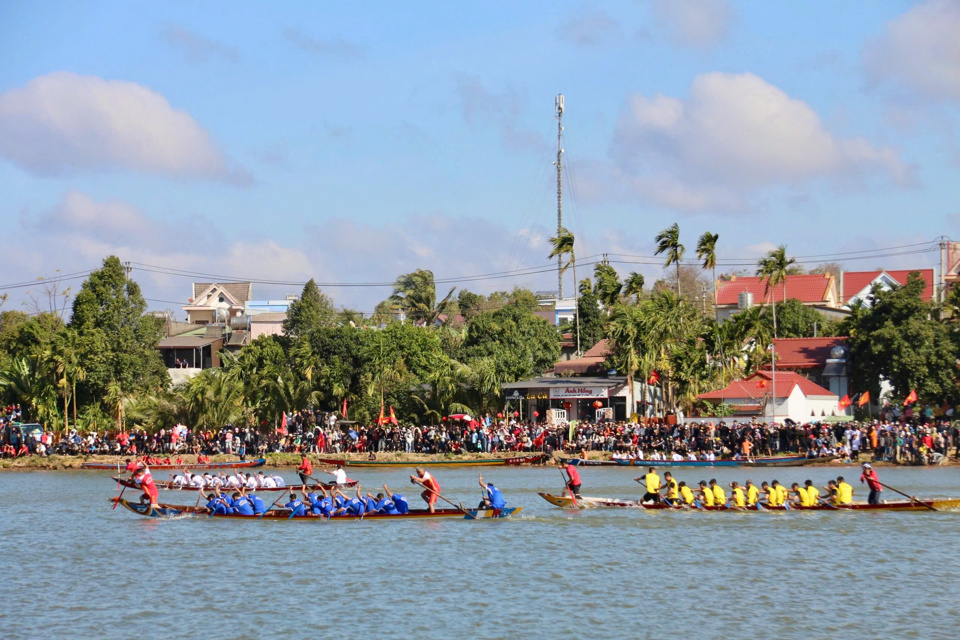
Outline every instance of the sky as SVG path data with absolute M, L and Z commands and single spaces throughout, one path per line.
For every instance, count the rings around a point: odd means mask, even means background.
M 581 279 L 603 255 L 624 275 L 637 270 L 651 283 L 662 274 L 662 258 L 654 256 L 656 233 L 676 222 L 692 264 L 699 235 L 717 232 L 720 271 L 754 271 L 758 257 L 781 243 L 805 266 L 838 261 L 851 270 L 937 267 L 937 237 L 959 239 L 960 0 L 853 0 L 841 3 L 642 0 L 596 3 L 551 1 L 468 3 L 45 2 L 0 4 L 0 218 L 4 248 L 0 285 L 9 310 L 42 298 L 43 285 L 76 288 L 109 254 L 129 263 L 152 309 L 182 311 L 194 281 L 253 280 L 257 300 L 297 294 L 311 276 L 338 305 L 370 313 L 400 274 L 421 268 L 433 270 L 442 296 L 451 285 L 484 294 L 517 286 L 555 290 L 548 239 L 556 233 L 556 93 L 564 94 L 564 224 L 575 234 Z

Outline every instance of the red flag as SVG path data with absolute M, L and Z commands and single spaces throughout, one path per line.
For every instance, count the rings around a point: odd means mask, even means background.
M 382 405 L 381 408 L 379 416 L 377 420 L 377 424 L 380 425 L 384 424 L 386 422 L 386 418 L 384 416 L 384 409 Z
M 345 398 L 343 399 L 342 408 L 342 415 L 343 419 L 347 419 L 347 410 L 348 406 L 347 399 Z
M 911 390 L 910 394 L 905 398 L 903 405 L 905 407 L 913 403 L 917 402 L 918 398 L 915 390 Z
M 285 412 L 282 412 L 282 417 L 280 425 L 280 434 L 287 434 L 287 417 Z
M 848 395 L 844 395 L 844 396 L 838 403 L 838 409 L 842 411 L 849 407 L 852 403 Z
M 768 382 L 764 379 L 759 379 L 757 383 L 757 388 L 766 388 Z
M 862 393 L 857 403 L 858 407 L 862 407 L 870 401 L 870 395 L 869 391 L 865 391 L 867 392 Z
M 546 431 L 543 431 L 534 439 L 533 444 L 535 447 L 539 447 L 543 446 L 545 438 Z
M 398 422 L 393 409 L 392 404 L 390 407 L 390 413 L 389 422 L 396 426 L 398 425 Z
M 659 381 L 660 377 L 657 371 L 653 370 L 649 377 L 647 382 L 652 385 L 657 383 Z

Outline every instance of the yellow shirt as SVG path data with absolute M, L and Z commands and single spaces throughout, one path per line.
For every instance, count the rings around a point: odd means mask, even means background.
M 836 497 L 837 504 L 848 504 L 852 503 L 853 488 L 847 482 L 840 482 L 838 486 Z
M 714 496 L 714 500 L 715 504 L 720 505 L 725 505 L 727 500 L 725 492 L 720 485 L 715 485 L 712 489 Z
M 680 494 L 685 504 L 692 504 L 695 499 L 694 495 L 692 491 L 689 487 L 685 486 L 680 489 Z
M 668 489 L 666 498 L 670 499 L 674 499 L 678 498 L 678 484 L 675 479 L 671 479 L 666 482 Z
M 807 487 L 807 493 L 810 505 L 811 506 L 816 506 L 819 502 L 819 490 L 815 486 L 811 485 L 812 486 Z
M 644 476 L 646 487 L 648 493 L 656 493 L 660 490 L 661 482 L 659 476 L 655 472 L 651 472 Z
M 703 493 L 705 506 L 714 506 L 714 495 L 712 491 L 708 487 L 703 489 Z
M 806 487 L 799 487 L 796 491 L 801 506 L 812 506 L 815 504 L 815 500 L 811 503 L 811 496 Z
M 775 487 L 771 487 L 767 495 L 767 501 L 769 506 L 781 506 L 779 501 L 780 497 L 780 494 Z
M 745 499 L 744 494 L 742 488 L 738 487 L 732 490 L 732 496 L 734 500 L 734 504 L 738 507 L 745 507 Z
M 747 504 L 751 506 L 755 505 L 759 500 L 759 491 L 756 486 L 751 486 L 747 488 L 746 500 Z
M 778 493 L 778 505 L 781 506 L 788 500 L 789 494 L 788 490 L 783 485 L 779 485 L 775 488 Z

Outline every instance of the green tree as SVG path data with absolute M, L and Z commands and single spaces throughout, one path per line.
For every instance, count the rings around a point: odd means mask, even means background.
M 791 267 L 795 262 L 794 258 L 786 257 L 786 245 L 780 245 L 777 249 L 771 250 L 759 260 L 756 275 L 766 280 L 765 294 L 769 293 L 770 301 L 773 311 L 773 325 L 774 337 L 777 337 L 777 323 L 776 306 L 773 299 L 773 292 L 778 285 L 783 284 L 783 300 L 787 301 L 787 293 L 786 280 Z
M 57 395 L 52 376 L 45 364 L 39 357 L 28 358 L 18 357 L 13 360 L 9 367 L 0 372 L 0 387 L 11 400 L 22 405 L 25 418 L 34 417 L 46 425 L 55 421 L 57 413 Z
M 418 269 L 413 272 L 401 275 L 394 284 L 394 290 L 390 299 L 413 322 L 421 322 L 427 326 L 432 326 L 441 314 L 447 313 L 456 287 L 452 287 L 443 299 L 437 302 L 435 281 L 433 272 L 429 270 Z
M 712 276 L 714 292 L 714 298 L 715 320 L 719 322 L 719 312 L 717 308 L 716 248 L 716 244 L 719 238 L 719 234 L 713 234 L 708 231 L 702 234 L 698 242 L 697 249 L 697 256 L 702 262 L 703 269 L 710 269 L 712 272 Z
M 322 326 L 333 326 L 337 320 L 337 312 L 330 298 L 321 292 L 312 277 L 304 286 L 299 299 L 295 301 L 290 305 L 287 316 L 283 323 L 284 334 L 294 341 L 299 340 L 314 328 Z
M 478 315 L 468 327 L 464 347 L 468 365 L 479 358 L 493 358 L 495 376 L 503 384 L 541 375 L 555 365 L 560 355 L 559 334 L 546 320 L 529 312 L 518 306 L 511 305 L 499 310 Z
M 604 317 L 600 307 L 596 289 L 592 287 L 589 279 L 584 279 L 580 285 L 580 294 L 577 303 L 577 312 L 580 322 L 580 336 L 583 343 L 591 347 L 604 337 L 605 333 L 604 324 Z
M 670 227 L 663 230 L 654 238 L 657 243 L 656 256 L 666 252 L 666 260 L 664 266 L 666 269 L 672 264 L 676 266 L 677 272 L 677 293 L 678 299 L 681 294 L 680 281 L 680 264 L 685 252 L 685 247 L 680 243 L 679 236 L 679 228 L 676 222 Z
M 644 276 L 641 274 L 635 272 L 631 272 L 625 281 L 623 287 L 623 294 L 628 297 L 634 296 L 636 304 L 639 304 L 640 299 L 642 296 L 645 283 Z
M 458 304 L 461 314 L 469 320 L 479 313 L 484 312 L 484 307 L 487 301 L 483 295 L 477 294 L 465 289 L 461 289 L 458 295 Z
M 596 264 L 594 268 L 594 281 L 595 283 L 594 292 L 599 301 L 604 305 L 608 312 L 619 302 L 623 285 L 620 281 L 619 276 L 615 269 L 609 264 L 605 262 L 601 262 Z

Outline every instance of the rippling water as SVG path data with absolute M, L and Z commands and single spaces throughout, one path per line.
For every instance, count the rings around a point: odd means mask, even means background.
M 0 609 L 0 638 L 322 638 L 331 637 L 478 638 L 555 637 L 696 638 L 958 638 L 960 513 L 663 513 L 620 509 L 567 512 L 540 500 L 536 491 L 560 492 L 563 483 L 557 468 L 487 469 L 484 477 L 502 488 L 511 506 L 525 506 L 521 517 L 503 521 L 289 522 L 237 522 L 204 519 L 148 520 L 107 504 L 116 487 L 103 472 L 29 472 L 0 474 L 0 533 L 5 547 L 3 605 Z M 677 470 L 676 477 L 693 484 L 701 479 L 801 482 L 809 477 L 819 486 L 842 472 L 864 499 L 856 468 L 771 470 Z M 919 496 L 960 496 L 960 468 L 879 469 L 882 481 Z M 639 497 L 642 488 L 631 480 L 641 469 L 588 468 L 581 471 L 584 495 Z M 437 471 L 445 496 L 473 505 L 480 497 L 475 468 Z M 351 472 L 370 490 L 386 481 L 419 502 L 403 470 Z M 161 500 L 193 504 L 189 495 L 162 491 Z

